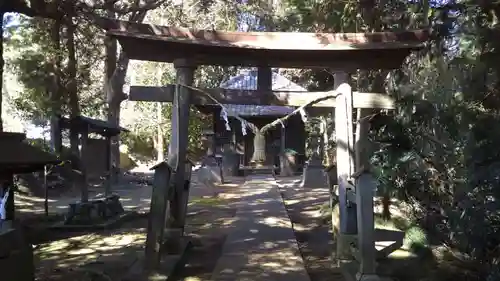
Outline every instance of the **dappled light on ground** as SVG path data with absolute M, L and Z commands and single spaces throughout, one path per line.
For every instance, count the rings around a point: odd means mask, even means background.
M 57 234 L 43 233 L 44 236 L 56 235 L 47 239 L 52 242 L 35 245 L 35 261 L 37 269 L 37 280 L 49 281 L 86 280 L 120 280 L 131 266 L 144 251 L 145 235 L 148 218 L 144 216 L 126 223 L 118 229 L 97 232 L 89 234 L 68 233 L 63 235 Z M 235 211 L 230 205 L 231 200 L 220 198 L 208 199 L 204 197 L 211 192 L 193 179 L 190 192 L 190 202 L 186 226 L 186 233 L 193 238 L 194 244 L 204 247 L 220 247 L 226 234 L 224 230 L 230 227 Z M 148 212 L 151 194 L 151 187 L 137 184 L 114 186 L 114 192 L 119 194 L 125 209 L 143 212 Z M 24 195 L 16 198 L 16 205 L 20 207 L 19 218 L 28 223 L 37 225 L 41 223 L 39 218 L 43 218 L 43 209 L 44 199 Z M 79 200 L 79 195 L 57 197 L 49 199 L 49 209 L 52 214 L 64 214 L 69 204 Z M 223 193 L 228 192 L 237 187 L 241 180 L 236 179 L 230 184 L 225 185 Z M 207 236 L 213 229 L 217 233 Z M 100 192 L 93 193 L 99 197 Z M 190 280 L 198 280 L 194 277 Z
M 329 194 L 327 187 L 310 188 L 306 187 L 300 187 L 301 177 L 291 177 L 289 178 L 282 178 L 277 181 L 289 216 L 293 225 L 294 232 L 307 270 L 311 280 L 318 281 L 337 281 L 344 280 L 336 263 L 332 258 L 332 254 L 334 250 L 330 222 L 322 214 L 325 204 L 328 204 Z
M 133 183 L 117 185 L 113 190 L 114 193 L 120 196 L 120 200 L 125 210 L 132 210 L 140 212 L 147 212 L 149 207 L 152 187 Z M 33 215 L 44 214 L 44 198 L 32 196 L 27 194 L 16 193 L 15 201 L 16 207 L 16 212 L 20 214 L 21 217 Z M 66 212 L 70 203 L 80 202 L 80 195 L 76 193 L 68 193 L 60 195 L 56 197 L 50 197 L 48 200 L 49 213 L 54 215 L 67 213 Z M 90 199 L 103 197 L 105 193 L 98 192 L 94 189 L 89 189 Z
M 235 200 L 234 205 L 238 207 L 235 217 L 224 245 L 223 251 L 212 276 L 212 280 L 309 280 L 308 276 L 298 249 L 296 240 L 293 233 L 292 227 L 276 183 L 272 178 L 264 179 L 255 179 L 250 177 L 244 185 L 239 188 L 241 192 L 239 200 Z
M 145 242 L 145 228 L 118 230 L 114 233 L 110 232 L 82 235 L 38 245 L 35 252 L 36 262 L 38 270 L 37 276 L 42 280 L 53 280 L 49 277 L 58 272 L 72 271 L 82 266 L 88 266 L 92 264 L 107 264 L 112 267 L 114 263 L 119 262 L 124 266 L 131 265 L 134 260 L 135 253 L 141 249 Z M 99 270 L 105 272 L 110 271 L 104 268 Z

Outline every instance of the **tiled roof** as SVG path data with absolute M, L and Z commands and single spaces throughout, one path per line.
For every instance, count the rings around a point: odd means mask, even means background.
M 231 116 L 235 115 L 242 116 L 279 116 L 286 115 L 292 112 L 295 108 L 287 106 L 272 106 L 250 105 L 224 104 L 224 106 L 229 110 L 228 115 Z M 222 83 L 220 88 L 226 89 L 257 90 L 257 69 L 252 70 L 243 70 L 237 75 Z M 307 92 L 306 89 L 275 72 L 273 72 L 272 81 L 272 90 L 277 91 L 302 91 Z

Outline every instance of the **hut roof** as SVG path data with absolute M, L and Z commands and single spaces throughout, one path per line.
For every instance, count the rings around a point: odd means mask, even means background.
M 262 116 L 282 116 L 291 113 L 294 109 L 293 107 L 285 106 L 272 106 L 250 105 L 228 104 L 223 105 L 228 109 L 228 116 L 241 116 L 245 117 Z M 257 90 L 257 85 L 258 75 L 256 69 L 249 70 L 242 70 L 239 74 L 232 77 L 220 85 L 220 88 L 227 89 L 250 90 Z M 288 91 L 307 92 L 307 90 L 299 85 L 291 81 L 285 77 L 273 71 L 272 76 L 272 91 Z
M 52 164 L 57 164 L 61 162 L 56 156 L 46 152 L 25 142 L 25 134 L 19 133 L 14 133 L 0 132 L 0 173 L 7 174 L 28 173 L 42 170 L 45 165 Z
M 83 116 L 78 116 L 72 119 L 65 117 L 60 117 L 60 124 L 63 129 L 70 129 L 72 125 L 77 127 L 78 132 L 84 132 L 88 131 L 90 133 L 94 133 L 105 136 L 112 136 L 120 134 L 120 132 L 128 132 L 128 130 L 119 126 L 115 126 L 106 121 L 92 118 Z

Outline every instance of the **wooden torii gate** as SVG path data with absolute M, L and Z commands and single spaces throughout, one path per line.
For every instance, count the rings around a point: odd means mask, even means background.
M 176 84 L 162 87 L 131 87 L 130 100 L 143 101 L 172 102 L 172 132 L 167 163 L 176 171 L 174 196 L 170 198 L 172 223 L 170 227 L 183 229 L 187 199 L 183 177 L 185 168 L 179 160 L 185 158 L 188 138 L 189 105 L 214 105 L 211 99 L 188 88 L 193 85 L 194 73 L 197 66 L 204 65 L 259 67 L 259 77 L 269 81 L 256 91 L 246 90 L 202 89 L 224 104 L 273 105 L 301 106 L 314 99 L 325 96 L 325 92 L 300 93 L 271 91 L 270 85 L 270 67 L 293 68 L 327 68 L 336 72 L 335 79 L 337 98 L 323 101 L 313 106 L 336 108 L 335 123 L 337 134 L 337 162 L 340 202 L 340 235 L 347 231 L 348 201 L 354 201 L 358 204 L 359 248 L 361 263 L 357 276 L 358 280 L 377 280 L 374 263 L 375 255 L 373 216 L 373 192 L 365 192 L 369 178 L 360 174 L 356 185 L 348 185 L 347 181 L 354 177 L 355 165 L 352 118 L 352 108 L 394 108 L 393 102 L 384 94 L 366 93 L 353 93 L 347 79 L 347 73 L 360 69 L 398 69 L 410 52 L 423 48 L 422 42 L 428 39 L 428 31 L 418 31 L 395 33 L 338 33 L 230 32 L 198 30 L 108 20 L 108 35 L 117 39 L 130 59 L 173 63 L 177 73 Z M 147 229 L 163 231 L 165 218 L 150 220 L 151 226 Z M 158 199 L 153 216 L 166 212 L 166 200 Z M 155 240 L 163 235 L 156 233 L 148 236 Z M 347 191 L 349 187 L 359 187 L 354 191 Z M 361 154 L 358 159 L 366 159 Z M 148 241 L 154 245 L 156 241 Z

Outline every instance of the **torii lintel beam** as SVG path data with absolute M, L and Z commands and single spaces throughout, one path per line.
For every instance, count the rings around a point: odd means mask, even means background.
M 329 92 L 302 92 L 280 91 L 272 91 L 240 90 L 215 88 L 213 89 L 203 89 L 201 90 L 208 93 L 214 98 L 222 104 L 266 105 L 294 106 L 299 107 L 312 100 L 325 96 Z M 175 90 L 175 85 L 168 85 L 163 87 L 145 86 L 130 86 L 129 100 L 134 101 L 161 102 L 173 102 Z M 394 109 L 394 100 L 386 94 L 373 93 L 353 92 L 353 108 Z M 196 93 L 192 95 L 191 104 L 205 106 L 215 105 L 216 103 L 207 96 L 202 93 Z M 311 105 L 314 107 L 335 107 L 336 99 L 330 99 Z

